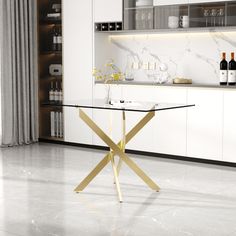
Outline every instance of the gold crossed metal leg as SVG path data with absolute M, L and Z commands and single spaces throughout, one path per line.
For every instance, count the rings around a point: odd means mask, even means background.
M 119 200 L 122 203 L 122 197 L 118 177 L 122 162 L 124 162 L 153 190 L 158 191 L 160 190 L 159 186 L 139 168 L 137 164 L 131 160 L 125 152 L 125 146 L 144 126 L 154 117 L 155 113 L 154 111 L 148 113 L 128 132 L 125 136 L 125 113 L 123 110 L 123 137 L 121 141 L 116 145 L 107 134 L 105 134 L 103 130 L 95 124 L 87 114 L 81 109 L 79 109 L 79 116 L 106 144 L 110 147 L 110 151 L 99 163 L 81 183 L 76 187 L 75 191 L 80 192 L 92 181 L 109 162 L 111 162 L 114 174 L 114 177 L 118 194 Z M 115 165 L 114 156 L 117 155 L 121 158 L 120 159 L 117 168 Z

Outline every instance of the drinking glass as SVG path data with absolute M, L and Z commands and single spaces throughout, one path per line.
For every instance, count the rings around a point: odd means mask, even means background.
M 135 13 L 135 29 L 138 29 L 136 30 L 140 29 L 140 25 L 141 19 L 140 18 L 141 14 L 139 13 L 142 13 L 138 10 L 136 10 Z
M 212 10 L 211 8 L 211 18 L 212 16 L 211 26 L 215 26 L 216 24 L 216 23 L 217 9 L 213 8 Z
M 206 19 L 206 27 L 208 27 L 208 18 L 210 15 L 210 11 L 208 9 L 204 9 L 204 10 L 203 14 Z
M 224 26 L 224 17 L 225 13 L 223 8 L 219 8 L 221 9 L 218 9 L 219 25 L 220 26 Z
M 146 29 L 146 10 L 144 9 L 141 10 L 141 15 L 142 29 Z
M 148 12 L 147 21 L 148 29 L 152 29 L 153 28 L 153 24 L 152 21 L 153 23 L 153 18 L 152 13 L 149 9 Z

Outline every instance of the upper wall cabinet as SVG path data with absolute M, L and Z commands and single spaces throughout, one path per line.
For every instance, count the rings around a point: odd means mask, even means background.
M 189 0 L 154 0 L 153 3 L 154 6 L 170 5 L 184 4 L 188 4 L 189 2 Z
M 98 23 L 101 22 L 121 22 L 123 17 L 122 11 L 123 5 L 123 1 L 121 0 L 94 0 L 94 22 Z
M 222 2 L 222 0 L 188 0 L 188 1 L 190 4 L 195 3 L 211 3 L 218 2 Z M 232 1 L 234 0 L 228 0 L 228 2 Z

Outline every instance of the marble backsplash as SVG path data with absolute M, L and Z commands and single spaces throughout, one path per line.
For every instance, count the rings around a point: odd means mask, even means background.
M 142 68 L 133 70 L 134 76 L 136 81 L 147 81 L 151 82 L 158 79 L 157 77 L 161 76 L 159 66 L 163 64 L 166 64 L 168 68 L 169 81 L 176 77 L 182 77 L 192 79 L 193 83 L 210 84 L 218 84 L 219 80 L 219 63 L 221 59 L 221 53 L 226 52 L 228 61 L 230 58 L 230 52 L 236 52 L 236 31 L 228 32 L 214 32 L 212 31 L 208 32 L 169 33 L 153 34 L 121 35 L 116 35 L 104 36 L 108 38 L 102 42 L 107 47 L 102 61 L 100 56 L 96 56 L 96 61 L 100 60 L 98 64 L 105 63 L 105 58 L 112 58 L 119 67 L 125 72 L 128 63 L 138 63 L 141 65 L 146 62 L 156 63 L 157 65 L 155 70 L 147 70 Z M 97 43 L 95 50 L 98 45 Z

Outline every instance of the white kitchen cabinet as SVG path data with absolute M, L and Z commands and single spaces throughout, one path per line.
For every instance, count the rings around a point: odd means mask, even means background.
M 187 157 L 194 157 L 203 159 L 222 160 L 222 140 L 223 106 L 223 91 L 219 90 L 203 89 L 194 89 L 188 88 L 188 103 L 193 103 L 197 106 L 187 110 Z
M 236 131 L 235 127 L 236 115 L 236 95 L 235 91 L 225 91 L 224 94 L 224 107 L 223 128 L 223 161 L 236 163 Z
M 132 149 L 142 151 L 152 152 L 186 156 L 186 108 L 180 109 L 156 112 L 155 117 L 142 129 L 139 134 L 133 138 L 127 146 L 128 149 Z M 179 88 L 150 87 L 128 86 L 124 88 L 123 93 L 124 99 L 128 100 L 145 101 L 151 101 L 157 103 L 186 103 L 186 89 L 182 88 L 178 89 Z M 127 112 L 127 126 L 128 130 L 132 128 L 146 113 L 131 112 Z
M 75 101 L 81 99 L 85 99 L 92 98 L 92 87 L 93 83 L 92 72 L 92 65 L 93 61 L 92 57 L 93 53 L 93 34 L 92 13 L 92 0 L 88 0 L 84 1 L 81 8 L 81 2 L 77 0 L 63 0 L 63 66 L 64 76 L 63 81 L 64 101 Z M 90 144 L 92 143 L 92 133 L 90 130 L 79 117 L 77 109 L 73 108 L 64 108 L 64 140 L 68 142 L 72 142 Z M 88 114 L 92 115 L 92 111 L 86 108 Z
M 102 110 L 98 109 L 93 109 L 93 119 L 96 124 L 107 134 L 115 141 L 118 142 L 121 138 L 121 130 L 122 120 L 121 111 Z M 93 98 L 96 99 L 104 99 L 104 102 L 105 101 L 107 94 L 109 86 L 110 86 L 111 99 L 122 99 L 122 90 L 121 86 L 117 85 L 110 85 L 96 84 L 93 89 Z M 107 146 L 94 132 L 93 134 L 93 145 Z
M 127 145 L 127 149 L 137 150 L 142 151 L 153 152 L 154 136 L 155 117 L 131 140 Z M 155 98 L 155 94 L 156 90 L 155 87 L 147 86 L 124 86 L 123 89 L 123 97 L 125 100 L 138 101 L 151 101 L 156 102 Z M 139 112 L 126 112 L 126 120 L 127 132 L 136 125 L 138 121 L 142 119 L 147 113 Z
M 154 6 L 170 5 L 175 5 L 184 4 L 188 4 L 189 2 L 189 0 L 154 0 L 153 3 Z
M 94 0 L 94 22 L 121 22 L 123 17 L 123 12 L 122 14 L 123 8 L 123 1 L 121 0 Z
M 186 118 L 187 110 L 193 108 L 183 108 L 179 109 L 175 109 L 156 112 L 155 122 L 154 129 L 154 144 L 153 148 L 154 152 L 167 154 L 176 155 L 186 156 Z M 155 95 L 157 103 L 175 103 L 186 104 L 187 92 L 186 88 L 168 88 L 160 87 L 156 89 Z

